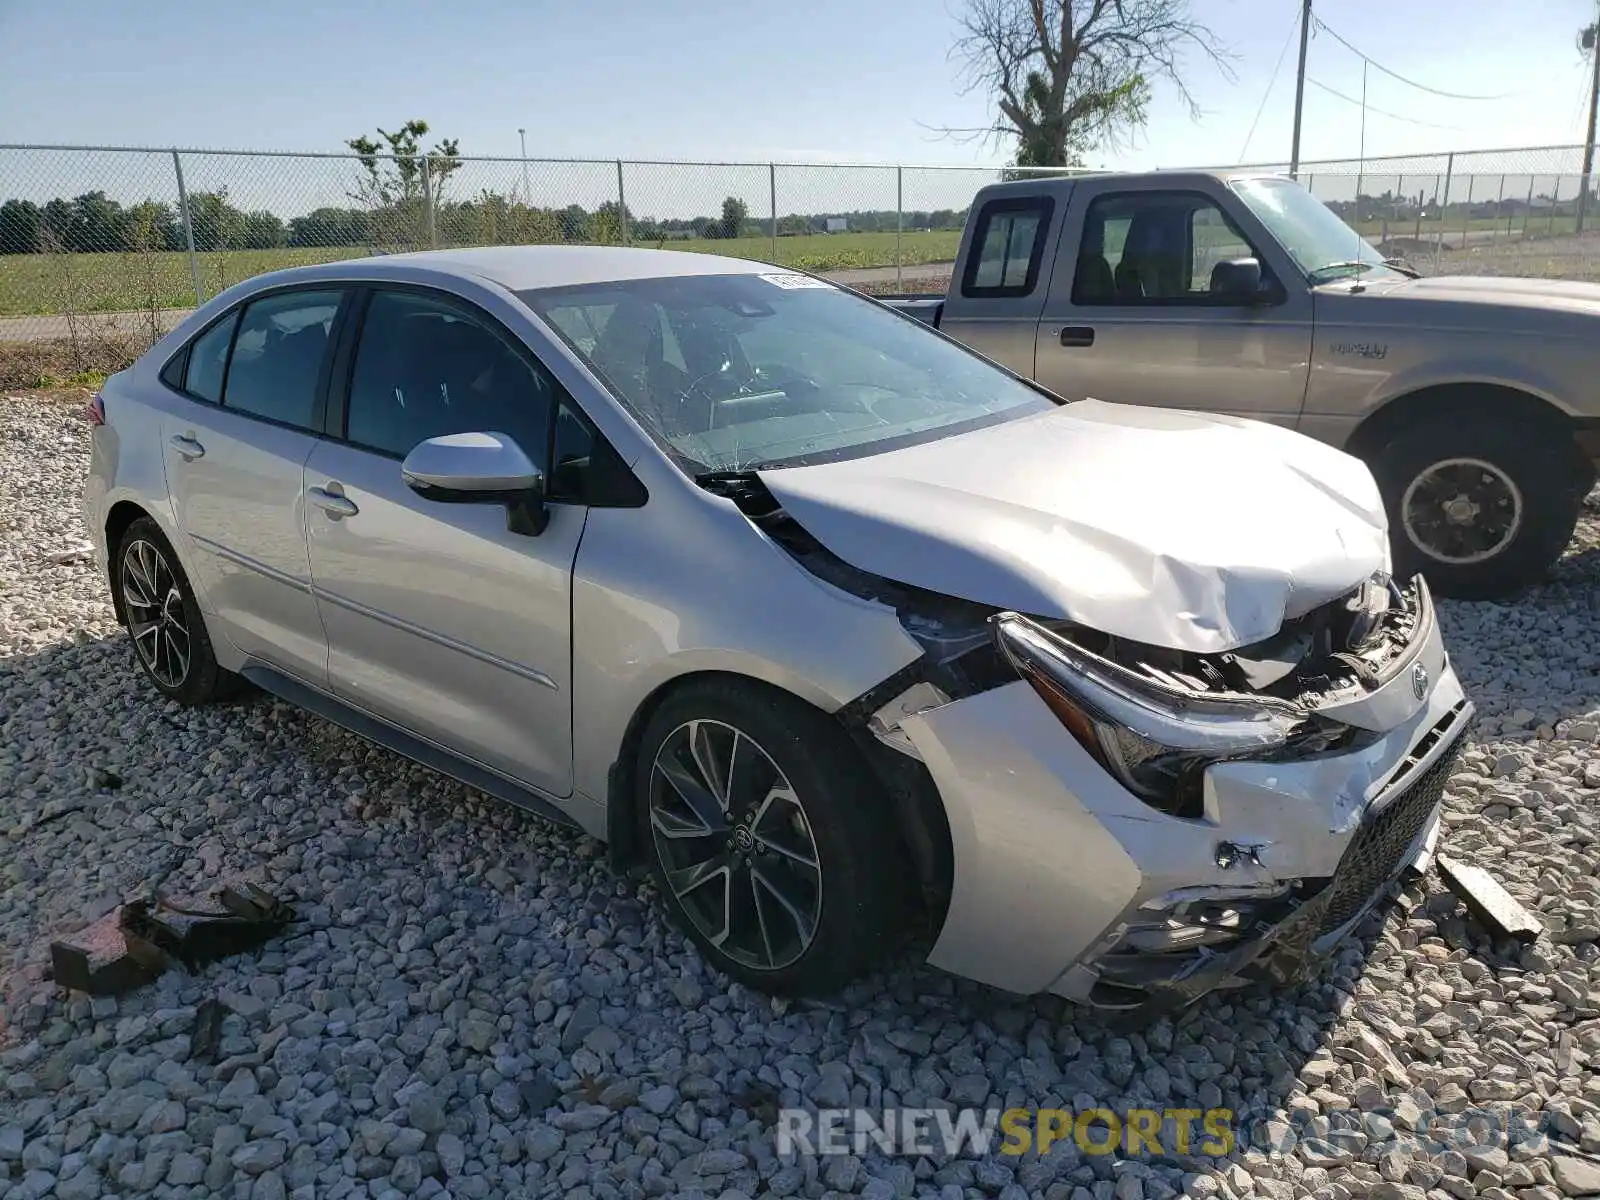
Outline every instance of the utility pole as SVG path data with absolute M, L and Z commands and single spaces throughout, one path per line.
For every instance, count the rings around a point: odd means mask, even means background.
M 525 135 L 525 128 L 519 127 L 518 132 L 521 145 L 522 170 L 524 194 L 522 199 L 525 205 L 531 205 L 531 189 L 529 183 Z
M 1303 104 L 1309 36 L 1312 10 L 1312 0 L 1304 0 L 1300 25 L 1300 38 L 1298 68 L 1294 113 L 1290 173 L 1291 177 L 1297 178 L 1300 158 Z
M 1590 195 L 1590 182 L 1595 158 L 1597 113 L 1600 108 L 1600 18 L 1581 33 L 1581 45 L 1589 51 L 1592 63 L 1591 90 L 1582 173 L 1576 216 L 1575 232 L 1582 233 Z M 1597 6 L 1597 17 L 1600 17 L 1600 6 Z

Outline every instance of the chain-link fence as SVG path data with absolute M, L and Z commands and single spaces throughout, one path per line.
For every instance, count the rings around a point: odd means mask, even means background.
M 433 247 L 542 243 L 621 244 L 722 253 L 829 273 L 875 291 L 942 289 L 975 191 L 999 179 L 1028 173 L 1014 168 L 658 162 L 421 156 L 417 157 L 0 145 L 0 347 L 33 343 L 35 358 L 52 363 L 105 362 L 138 350 L 193 306 L 240 279 L 290 265 Z M 1581 232 L 1594 224 L 1581 174 L 1582 147 L 1566 147 L 1302 163 L 1300 179 L 1373 242 L 1425 269 L 1600 279 L 1600 239 Z
M 1298 180 L 1385 253 L 1402 258 L 1427 273 L 1481 274 L 1600 280 L 1600 205 L 1596 204 L 1593 181 L 1584 187 L 1582 144 L 1559 146 L 1301 162 Z M 1253 164 L 1262 171 L 1287 173 L 1288 163 Z

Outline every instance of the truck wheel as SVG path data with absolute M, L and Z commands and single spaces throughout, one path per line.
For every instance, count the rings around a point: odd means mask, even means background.
M 1406 431 L 1382 447 L 1370 460 L 1389 514 L 1396 577 L 1404 579 L 1420 571 L 1439 595 L 1473 599 L 1497 598 L 1540 580 L 1570 542 L 1583 498 L 1573 450 L 1563 431 L 1546 425 L 1468 414 L 1448 424 L 1429 422 Z

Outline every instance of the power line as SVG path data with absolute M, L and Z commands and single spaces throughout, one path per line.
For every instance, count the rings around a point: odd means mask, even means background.
M 1306 82 L 1319 89 L 1349 103 L 1363 107 L 1366 111 L 1410 124 L 1433 129 L 1463 132 L 1461 127 L 1429 123 L 1383 110 L 1369 105 L 1363 105 L 1362 101 L 1338 91 L 1308 76 Z
M 1300 15 L 1297 11 L 1293 20 L 1259 107 L 1239 156 L 1239 161 L 1245 162 L 1249 147 L 1269 99 L 1288 49 L 1292 42 L 1300 21 Z
M 1363 59 L 1373 68 L 1415 89 L 1444 98 L 1467 101 L 1491 101 L 1511 98 L 1516 93 L 1493 95 L 1474 95 L 1453 93 L 1419 83 L 1384 66 L 1357 48 L 1319 18 L 1312 16 L 1313 24 L 1320 30 L 1327 33 L 1347 49 Z M 1451 128 L 1441 126 L 1437 128 Z

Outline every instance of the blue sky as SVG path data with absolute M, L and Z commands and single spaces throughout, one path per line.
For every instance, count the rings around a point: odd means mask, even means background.
M 355 133 L 417 115 L 479 153 L 517 154 L 517 127 L 527 128 L 530 153 L 560 156 L 971 162 L 997 162 L 998 149 L 943 141 L 925 127 L 978 124 L 986 115 L 983 97 L 959 95 L 956 66 L 947 59 L 959 0 L 813 0 L 804 3 L 704 0 L 691 6 L 636 0 L 419 2 L 415 0 L 284 0 L 248 5 L 205 0 L 0 0 L 0 139 L 17 140 L 333 150 Z M 1318 15 L 1379 61 L 1450 91 L 1515 94 L 1514 100 L 1479 105 L 1431 98 L 1374 74 L 1368 83 L 1371 104 L 1449 129 L 1429 129 L 1370 116 L 1366 150 L 1376 153 L 1577 141 L 1584 69 L 1572 41 L 1593 0 L 1459 0 L 1450 6 L 1377 0 L 1318 0 Z M 1135 166 L 1236 161 L 1297 9 L 1297 0 L 1206 0 L 1197 6 L 1239 57 L 1237 84 L 1198 65 L 1193 83 L 1207 114 L 1196 124 L 1163 92 L 1149 129 L 1134 147 L 1096 155 L 1092 165 Z M 1313 90 L 1307 100 L 1307 157 L 1354 155 L 1360 139 L 1358 109 Z M 1294 50 L 1291 46 L 1249 151 L 1251 160 L 1283 156 L 1289 139 Z M 1361 88 L 1360 60 L 1324 36 L 1312 44 L 1311 75 L 1354 97 Z

